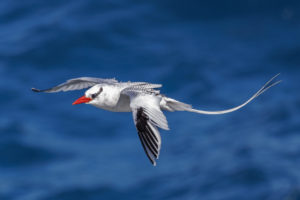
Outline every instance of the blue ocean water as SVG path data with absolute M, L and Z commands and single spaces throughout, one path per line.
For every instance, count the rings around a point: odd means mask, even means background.
M 2 0 L 0 4 L 0 200 L 77 200 L 124 199 L 253 200 L 300 200 L 300 124 L 300 0 L 244 1 L 234 0 L 226 1 L 218 0 L 206 1 L 186 0 L 142 1 L 126 0 L 122 1 L 106 0 L 40 1 L 36 0 L 18 1 Z M 156 167 L 151 165 L 144 153 L 133 124 L 131 113 L 110 113 L 87 105 L 71 106 L 72 102 L 82 95 L 84 91 L 52 94 L 38 94 L 31 92 L 30 87 L 48 88 L 71 78 L 82 76 L 109 78 L 114 77 L 121 81 L 145 81 L 163 84 L 162 93 L 201 109 L 212 110 L 226 109 L 238 105 L 248 98 L 270 78 L 280 72 L 283 82 L 261 96 L 242 110 L 227 115 L 209 116 L 181 112 L 166 113 L 171 131 L 162 131 L 162 151 Z

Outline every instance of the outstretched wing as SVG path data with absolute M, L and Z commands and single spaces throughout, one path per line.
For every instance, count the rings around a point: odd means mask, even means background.
M 37 92 L 45 92 L 49 93 L 65 91 L 78 90 L 90 87 L 95 85 L 98 84 L 104 83 L 111 84 L 117 83 L 118 81 L 114 79 L 106 79 L 87 77 L 79 77 L 81 78 L 76 78 L 68 80 L 66 82 L 52 88 L 41 90 L 34 88 L 32 88 L 32 91 Z
M 163 113 L 160 109 L 159 103 L 162 97 L 155 95 L 151 94 L 147 94 L 137 91 L 126 91 L 122 93 L 130 96 L 130 106 L 132 110 L 134 122 L 140 139 L 145 152 L 147 156 L 153 165 L 156 165 L 156 160 L 159 156 L 161 145 L 161 139 L 160 134 L 158 128 L 162 128 L 163 129 L 168 130 L 168 124 L 166 118 Z

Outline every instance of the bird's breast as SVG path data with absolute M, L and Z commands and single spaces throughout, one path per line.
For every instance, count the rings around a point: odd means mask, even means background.
M 119 99 L 115 107 L 115 112 L 131 112 L 130 103 L 130 98 L 128 96 L 121 94 Z
M 131 112 L 130 103 L 130 98 L 127 96 L 122 94 L 117 97 L 112 98 L 112 96 L 107 96 L 107 98 L 103 100 L 101 104 L 94 104 L 94 106 L 95 106 L 102 109 L 114 112 Z M 105 96 L 102 97 L 105 98 Z

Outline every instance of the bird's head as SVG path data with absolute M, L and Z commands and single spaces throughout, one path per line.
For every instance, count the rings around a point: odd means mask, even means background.
M 88 104 L 92 104 L 95 100 L 96 102 L 98 98 L 99 97 L 103 90 L 103 87 L 100 85 L 95 85 L 85 92 L 85 95 L 79 98 L 75 101 L 74 101 L 72 105 L 80 104 L 84 103 Z

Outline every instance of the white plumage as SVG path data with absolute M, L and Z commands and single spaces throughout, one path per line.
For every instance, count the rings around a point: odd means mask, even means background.
M 119 82 L 114 79 L 106 79 L 86 77 L 71 79 L 59 85 L 49 89 L 41 90 L 32 88 L 33 91 L 38 92 L 46 92 L 50 93 L 64 91 L 78 90 L 86 88 L 89 88 L 84 95 L 73 103 L 74 104 L 86 103 L 97 107 L 103 109 L 115 112 L 132 112 L 135 125 L 137 129 L 140 140 L 147 156 L 153 165 L 156 165 L 156 160 L 158 159 L 161 146 L 161 138 L 158 128 L 169 130 L 168 123 L 166 118 L 162 111 L 184 111 L 193 112 L 201 114 L 223 114 L 235 111 L 243 107 L 271 87 L 279 83 L 281 81 L 274 81 L 278 74 L 271 79 L 259 90 L 251 97 L 247 101 L 240 105 L 230 109 L 217 111 L 209 111 L 194 109 L 191 105 L 183 103 L 163 95 L 156 89 L 163 86 L 160 84 L 154 84 L 143 82 Z

